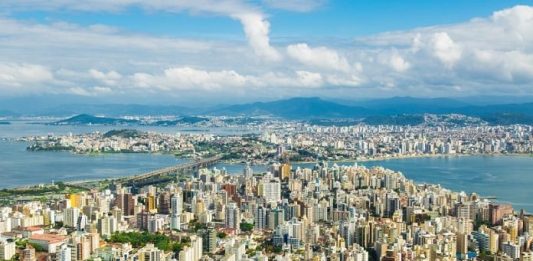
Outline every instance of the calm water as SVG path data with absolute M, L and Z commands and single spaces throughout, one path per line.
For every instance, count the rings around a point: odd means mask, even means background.
M 475 192 L 484 196 L 496 196 L 498 201 L 511 203 L 516 208 L 523 208 L 533 213 L 533 157 L 529 156 L 465 156 L 462 157 L 411 158 L 364 162 L 358 164 L 369 167 L 378 166 L 400 171 L 408 178 L 420 183 L 429 183 L 440 184 L 444 187 L 456 191 Z M 217 164 L 218 169 L 224 168 L 231 173 L 242 173 L 244 164 Z M 316 164 L 294 164 L 293 169 L 297 166 L 311 168 Z M 254 171 L 264 171 L 267 166 L 254 166 Z M 338 165 L 353 165 L 353 162 L 345 162 Z
M 49 183 L 53 181 L 88 180 L 139 174 L 166 166 L 176 165 L 186 160 L 176 158 L 172 155 L 144 154 L 109 154 L 87 155 L 80 155 L 67 152 L 34 152 L 26 151 L 26 143 L 18 142 L 14 142 L 0 141 L 0 188 L 45 183 Z
M 500 156 L 494 157 L 472 156 L 470 157 L 455 157 L 415 158 L 380 161 L 364 162 L 360 164 L 370 167 L 375 166 L 381 166 L 402 172 L 410 179 L 420 182 L 440 184 L 444 187 L 457 191 L 476 192 L 485 196 L 496 196 L 499 201 L 510 202 L 517 208 L 523 208 L 533 213 L 533 157 L 525 156 Z M 178 164 L 183 161 L 170 155 L 128 154 L 78 155 L 67 152 L 29 152 L 25 150 L 26 143 L 0 141 L 0 188 L 10 187 L 64 180 L 81 180 L 132 175 L 163 167 Z M 16 122 L 11 125 L 0 125 L 0 138 L 5 137 L 13 138 L 30 135 L 80 133 L 110 130 L 114 127 L 92 126 L 51 126 L 28 124 L 24 122 Z M 217 164 L 216 168 L 224 168 L 231 173 L 242 173 L 243 164 Z M 170 133 L 189 131 L 170 127 L 151 127 L 142 129 Z M 210 132 L 220 134 L 235 133 L 235 130 L 219 129 Z M 264 171 L 267 166 L 254 166 L 255 172 Z M 315 164 L 297 164 L 303 167 L 311 167 Z M 352 162 L 338 164 L 345 164 L 352 165 Z

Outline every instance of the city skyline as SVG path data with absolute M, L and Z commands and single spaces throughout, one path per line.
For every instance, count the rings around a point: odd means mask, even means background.
M 213 6 L 212 1 L 178 2 L 164 1 L 149 3 L 131 0 L 118 2 L 90 1 L 79 3 L 64 1 L 3 1 L 0 16 L 0 53 L 4 59 L 0 64 L 0 99 L 28 97 L 56 100 L 66 97 L 70 100 L 97 100 L 140 103 L 160 101 L 167 103 L 192 103 L 191 99 L 201 102 L 232 103 L 303 96 L 352 99 L 357 98 L 402 96 L 443 97 L 490 95 L 532 95 L 533 67 L 532 49 L 533 7 L 525 5 L 526 1 L 478 1 L 443 3 L 412 2 L 408 4 L 379 1 L 350 3 L 323 0 L 311 1 L 296 0 L 292 1 L 222 1 Z

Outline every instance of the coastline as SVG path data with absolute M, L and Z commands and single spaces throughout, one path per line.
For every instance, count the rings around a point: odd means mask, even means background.
M 433 158 L 437 159 L 448 158 L 452 159 L 472 157 L 503 158 L 517 157 L 526 158 L 526 161 L 533 156 L 533 154 L 528 154 L 515 153 L 511 154 L 476 154 L 428 155 L 408 155 L 400 157 L 379 157 L 354 160 L 328 161 L 331 163 L 335 162 L 340 163 L 366 162 L 385 161 L 390 161 L 406 159 L 429 158 Z M 503 197 L 496 195 L 496 198 L 490 198 L 495 195 L 489 191 L 477 189 L 465 190 L 451 186 L 445 182 L 444 184 L 438 180 L 434 181 L 425 181 L 410 177 L 410 173 L 393 167 L 384 167 L 396 172 L 401 172 L 408 178 L 415 181 L 418 184 L 439 185 L 452 191 L 457 192 L 464 191 L 468 193 L 474 192 L 494 202 L 505 203 L 510 203 L 518 208 L 524 208 L 524 204 L 520 203 L 513 204 L 513 200 L 508 198 Z M 78 179 L 74 178 L 70 180 L 55 180 L 56 184 L 60 182 L 70 187 L 81 188 L 88 190 L 91 188 L 98 188 L 113 181 L 118 181 L 122 179 L 143 174 L 141 173 L 132 173 L 130 174 L 124 173 L 124 175 L 106 178 L 92 178 Z M 21 185 L 10 187 L 6 187 L 5 189 L 12 192 L 18 190 L 30 190 L 40 187 L 46 187 L 52 184 L 43 182 L 42 183 L 34 184 Z M 243 162 L 242 161 L 234 162 L 221 161 L 222 164 L 233 164 L 242 166 Z M 315 161 L 307 162 L 291 162 L 291 164 L 309 164 L 318 163 Z M 233 169 L 230 174 L 238 174 L 240 172 Z M 525 209 L 532 213 L 533 210 L 526 206 Z M 263 166 L 266 164 L 258 164 Z M 366 166 L 370 168 L 372 166 Z
M 471 157 L 479 156 L 484 157 L 529 157 L 533 158 L 533 153 L 472 153 L 468 154 L 425 154 L 403 155 L 380 157 L 366 157 L 349 159 L 335 160 L 326 160 L 327 162 L 334 163 L 357 163 L 382 161 L 424 158 L 448 158 Z M 77 153 L 70 150 L 61 150 L 61 151 L 83 156 L 94 157 L 105 157 L 106 155 L 129 154 L 143 154 L 169 156 L 171 155 L 178 159 L 186 159 L 190 160 L 192 156 L 180 156 L 176 155 L 176 152 L 135 152 L 131 151 L 123 152 L 103 152 Z M 143 174 L 141 173 L 134 173 L 126 175 L 112 178 L 77 180 L 56 180 L 56 182 L 62 182 L 72 184 L 82 184 L 84 183 L 116 180 Z M 39 183 L 37 184 L 31 184 L 13 187 L 4 187 L 7 189 L 13 189 L 30 188 L 48 183 Z M 221 160 L 220 163 L 225 164 L 245 164 L 245 161 L 241 160 Z M 311 164 L 321 162 L 321 160 L 317 160 L 313 161 L 291 161 L 291 164 Z M 251 163 L 251 166 L 259 166 L 271 164 L 274 161 L 258 161 Z M 7 142 L 25 142 L 27 141 L 12 140 L 7 140 Z M 33 151 L 31 152 L 53 152 L 53 150 Z

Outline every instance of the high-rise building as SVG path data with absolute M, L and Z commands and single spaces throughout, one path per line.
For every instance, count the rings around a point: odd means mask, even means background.
M 520 246 L 511 242 L 506 242 L 502 244 L 501 249 L 503 253 L 510 257 L 514 260 L 520 258 Z
M 500 224 L 504 216 L 510 215 L 513 214 L 513 210 L 512 205 L 506 204 L 490 204 L 489 207 L 489 215 L 490 223 L 493 225 Z
M 281 199 L 281 184 L 279 179 L 277 178 L 273 178 L 271 174 L 267 173 L 262 179 L 258 185 L 258 194 L 264 198 L 266 203 L 276 203 L 280 201 Z
M 134 213 L 135 201 L 133 195 L 129 193 L 125 193 L 123 194 L 118 194 L 116 200 L 116 206 L 122 210 L 123 215 L 128 216 L 132 216 L 136 213 Z
M 171 200 L 170 193 L 166 192 L 162 192 L 159 197 L 158 208 L 159 213 L 164 214 L 168 214 L 170 213 L 171 205 L 170 198 Z
M 172 195 L 170 202 L 171 213 L 170 220 L 170 225 L 171 229 L 181 230 L 181 215 L 183 207 L 183 200 L 181 192 L 179 192 Z
M 16 246 L 14 241 L 8 240 L 0 240 L 0 260 L 10 260 L 16 253 Z
M 56 256 L 56 260 L 58 261 L 71 261 L 72 259 L 72 251 L 71 246 L 70 248 L 68 244 L 62 244 L 61 247 L 60 245 L 56 251 L 57 258 Z
M 32 246 L 28 244 L 27 244 L 25 249 L 23 251 L 22 249 L 21 261 L 36 261 L 36 259 L 35 248 Z
M 202 239 L 203 249 L 204 253 L 213 253 L 216 251 L 217 241 L 217 233 L 215 229 L 211 227 L 206 229 L 200 230 L 199 234 L 201 235 Z
M 156 261 L 169 260 L 170 258 L 170 254 L 172 253 L 167 253 L 167 254 L 162 250 L 159 249 L 152 244 L 146 244 L 146 246 L 142 248 L 136 253 L 137 257 L 135 258 L 134 256 L 134 260 L 143 261 Z
M 202 243 L 202 238 L 193 235 L 193 236 L 190 237 L 191 241 L 190 247 L 185 247 L 179 254 L 179 261 L 198 261 L 202 256 L 202 248 L 203 250 Z
M 222 187 L 222 189 L 226 191 L 229 198 L 234 198 L 236 196 L 237 190 L 236 184 L 223 184 Z
M 464 233 L 457 233 L 456 236 L 456 250 L 457 254 L 461 260 L 465 260 L 467 259 L 468 245 L 468 235 Z
M 269 229 L 273 230 L 277 228 L 280 225 L 284 224 L 285 220 L 285 211 L 282 207 L 278 207 L 273 209 L 269 209 L 267 213 L 267 224 Z
M 84 195 L 80 194 L 70 194 L 69 197 L 70 202 L 70 206 L 76 208 L 82 208 L 84 205 L 85 198 Z
M 109 215 L 105 215 L 105 216 L 99 219 L 97 224 L 97 228 L 98 232 L 102 237 L 107 238 L 117 231 L 118 226 L 117 219 L 113 216 Z
M 267 210 L 266 208 L 262 206 L 258 206 L 255 211 L 254 220 L 254 229 L 257 230 L 264 230 L 266 227 L 267 229 Z
M 291 165 L 288 163 L 284 163 L 282 164 L 281 164 L 279 172 L 280 177 L 278 177 L 282 180 L 286 180 L 290 178 L 291 169 Z
M 155 213 L 157 211 L 156 204 L 156 200 L 155 195 L 149 193 L 146 197 L 145 201 L 146 211 L 151 213 Z
M 248 162 L 247 164 L 246 162 L 246 165 L 243 171 L 244 177 L 247 178 L 247 179 L 252 177 L 253 175 L 253 170 Z
M 238 232 L 240 228 L 240 223 L 241 219 L 240 214 L 240 210 L 237 205 L 237 204 L 233 202 L 229 204 L 228 205 L 225 212 L 225 227 L 228 228 L 233 229 Z
M 66 208 L 63 213 L 63 218 L 64 226 L 75 228 L 77 227 L 78 221 L 80 214 L 80 209 L 76 208 L 68 207 L 70 208 Z
M 148 225 L 149 219 L 151 215 L 149 212 L 143 211 L 139 213 L 138 212 L 136 220 L 137 228 L 137 229 L 142 230 L 146 230 L 148 229 Z

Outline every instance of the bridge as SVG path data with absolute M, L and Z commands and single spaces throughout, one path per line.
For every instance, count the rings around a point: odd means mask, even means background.
M 216 155 L 216 156 L 205 158 L 195 161 L 164 168 L 152 171 L 142 174 L 124 178 L 120 180 L 120 183 L 127 185 L 132 186 L 134 185 L 138 187 L 147 185 L 154 184 L 166 181 L 170 181 L 172 178 L 171 176 L 184 171 L 189 171 L 194 172 L 201 168 L 207 167 L 217 162 L 222 159 L 222 155 Z

